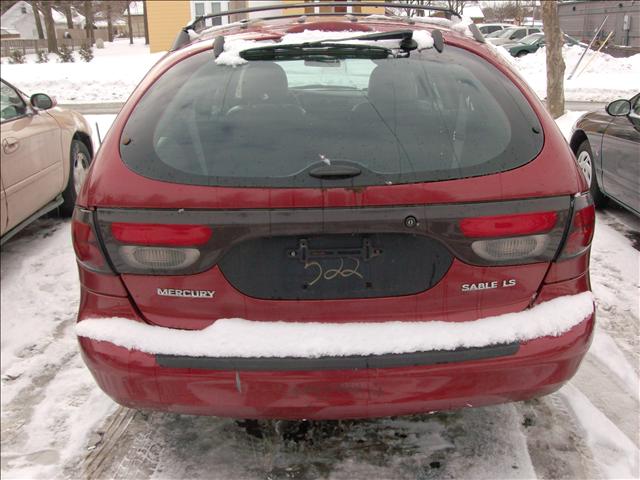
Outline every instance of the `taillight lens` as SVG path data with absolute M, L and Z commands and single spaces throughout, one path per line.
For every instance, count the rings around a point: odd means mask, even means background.
M 112 273 L 103 254 L 94 229 L 91 211 L 77 207 L 74 211 L 72 222 L 72 239 L 77 261 L 84 267 L 95 272 L 108 273 Z
M 468 238 L 483 239 L 473 241 L 471 248 L 475 254 L 486 261 L 495 262 L 502 262 L 521 261 L 527 259 L 534 260 L 541 256 L 543 256 L 549 244 L 547 233 L 554 229 L 557 223 L 558 215 L 554 210 L 547 212 L 539 212 L 466 218 L 459 220 L 460 229 L 463 235 Z
M 536 212 L 534 213 L 529 213 L 509 215 L 489 216 L 472 218 L 467 218 L 460 220 L 460 227 L 462 232 L 466 237 L 471 238 L 503 237 L 507 236 L 526 235 L 549 232 L 556 225 L 557 219 L 557 212 Z
M 590 247 L 595 228 L 595 209 L 590 196 L 586 194 L 575 197 L 574 206 L 574 213 L 571 224 L 560 254 L 557 260 L 566 260 L 577 256 L 583 253 Z
M 137 273 L 142 274 L 149 273 L 157 275 L 166 274 L 187 273 L 197 264 L 201 256 L 200 248 L 209 242 L 213 233 L 210 226 L 193 224 L 171 224 L 115 222 L 102 224 L 111 257 L 116 269 L 121 273 Z
M 193 246 L 205 245 L 210 239 L 212 235 L 212 231 L 210 227 L 201 225 L 161 224 L 123 223 L 116 222 L 111 224 L 111 229 L 113 237 L 120 242 L 127 244 L 146 245 Z
M 194 248 L 177 248 L 155 247 L 126 245 L 120 247 L 119 250 L 121 257 L 128 265 L 138 269 L 159 270 L 163 271 L 168 270 L 181 270 L 194 264 L 200 256 L 199 250 Z
M 471 248 L 477 255 L 486 260 L 499 262 L 536 257 L 544 252 L 547 246 L 547 239 L 545 235 L 531 235 L 527 236 L 508 238 L 476 241 L 471 244 Z

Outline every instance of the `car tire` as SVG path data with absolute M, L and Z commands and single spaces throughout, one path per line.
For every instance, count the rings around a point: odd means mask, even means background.
M 608 201 L 601 191 L 598 185 L 595 170 L 595 168 L 592 151 L 588 140 L 584 140 L 579 146 L 576 152 L 576 156 L 579 168 L 580 168 L 586 179 L 589 184 L 590 191 L 595 204 L 598 207 L 604 206 Z
M 64 217 L 68 217 L 72 215 L 76 200 L 81 186 L 91 162 L 91 155 L 86 145 L 81 141 L 74 139 L 71 144 L 70 155 L 70 166 L 69 179 L 66 187 L 63 193 L 63 203 L 60 208 L 60 214 Z
M 521 51 L 516 54 L 517 59 L 518 58 L 520 58 L 526 55 L 527 55 L 528 52 L 524 51 Z

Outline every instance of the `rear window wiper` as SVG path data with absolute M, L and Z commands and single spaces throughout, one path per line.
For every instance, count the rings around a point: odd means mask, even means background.
M 313 42 L 313 43 L 282 45 L 271 45 L 249 49 L 240 52 L 240 56 L 246 60 L 268 60 L 329 59 L 337 57 L 346 58 L 384 59 L 389 57 L 392 53 L 390 49 L 377 46 L 350 44 Z
M 360 43 L 348 43 L 354 41 L 358 42 L 399 40 L 399 49 L 408 52 L 417 48 L 418 44 L 413 38 L 413 30 L 399 30 L 388 32 L 379 32 L 346 38 L 322 40 L 313 42 L 307 42 L 299 44 L 271 45 L 249 49 L 240 52 L 240 56 L 246 60 L 310 59 L 328 59 L 332 57 L 380 59 L 388 58 L 392 53 L 392 49 L 385 47 Z
M 418 45 L 416 41 L 413 38 L 413 30 L 396 30 L 398 31 L 383 32 L 379 32 L 353 37 L 336 40 L 329 40 L 333 42 L 364 41 L 372 41 L 399 40 L 399 48 L 407 52 L 413 50 L 417 49 Z M 313 43 L 326 43 L 326 41 L 321 41 Z

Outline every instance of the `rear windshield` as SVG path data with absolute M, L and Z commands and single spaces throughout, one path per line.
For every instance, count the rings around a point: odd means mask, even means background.
M 145 94 L 129 118 L 122 135 L 121 154 L 124 161 L 133 171 L 154 179 L 187 184 L 250 187 L 306 187 L 340 185 L 362 186 L 444 180 L 491 174 L 522 166 L 537 156 L 544 142 L 538 119 L 519 90 L 496 69 L 473 53 L 447 45 L 441 54 L 433 49 L 411 52 L 410 57 L 375 60 L 355 58 L 312 60 L 254 61 L 238 66 L 216 65 L 212 51 L 201 52 L 172 67 Z M 321 167 L 327 170 L 345 165 L 361 173 L 348 177 L 311 175 Z

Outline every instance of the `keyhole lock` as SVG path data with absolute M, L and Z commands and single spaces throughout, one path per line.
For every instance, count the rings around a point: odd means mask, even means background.
M 413 228 L 417 226 L 418 224 L 416 217 L 412 216 L 407 216 L 404 221 L 404 225 L 408 228 Z

